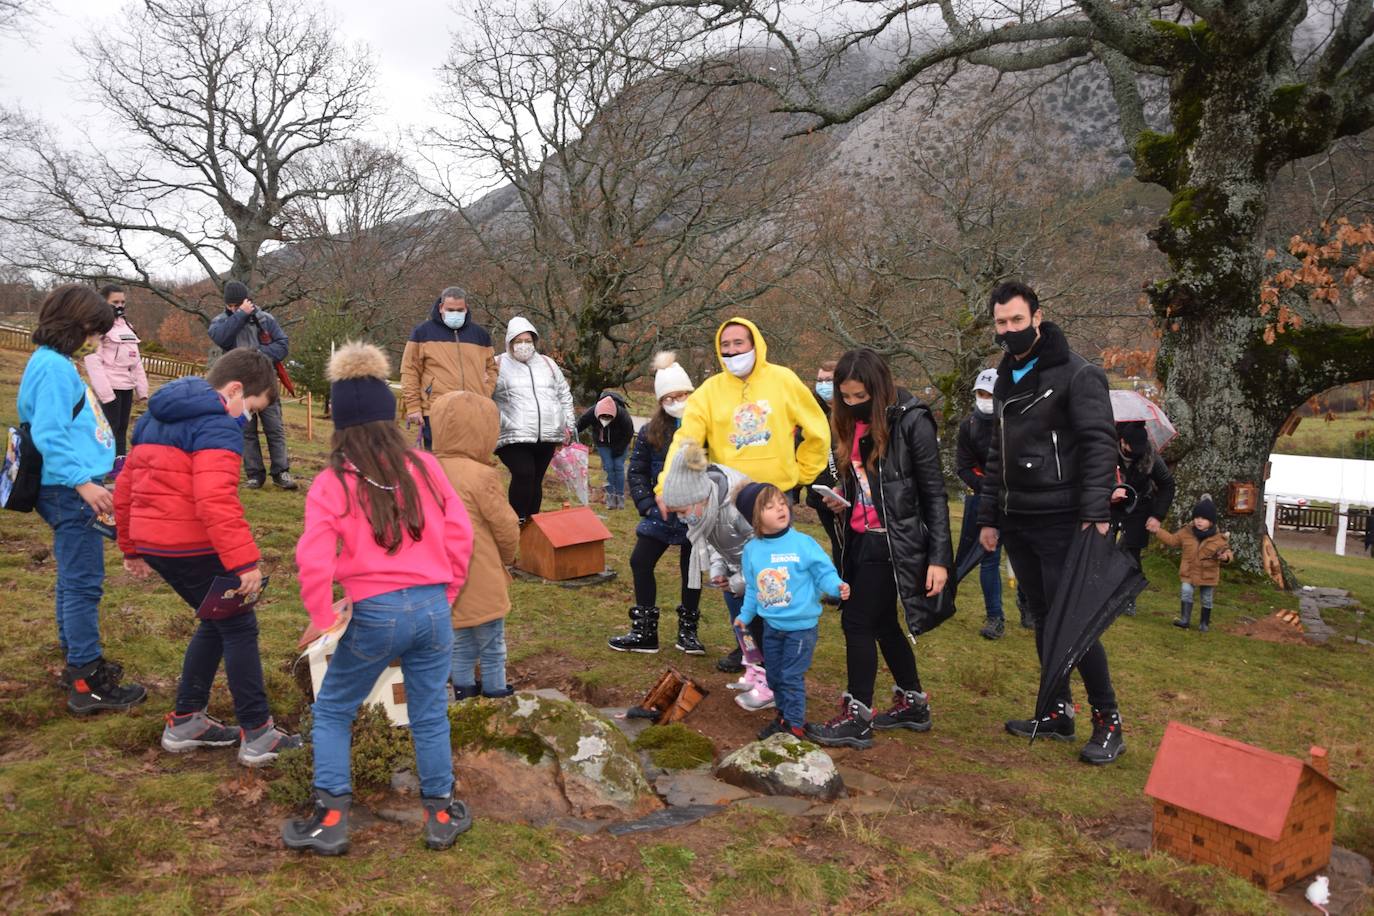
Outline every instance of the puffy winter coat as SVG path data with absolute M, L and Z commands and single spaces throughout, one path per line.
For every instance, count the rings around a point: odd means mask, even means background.
M 1143 548 L 1148 542 L 1147 522 L 1150 517 L 1161 520 L 1167 516 L 1173 501 L 1176 488 L 1174 478 L 1163 459 L 1151 451 L 1148 455 L 1129 461 L 1119 456 L 1119 481 L 1135 489 L 1137 500 L 1130 513 L 1124 513 L 1121 520 L 1122 530 L 1121 545 L 1128 548 Z
M 115 390 L 132 390 L 140 400 L 148 396 L 149 387 L 139 349 L 140 340 L 136 333 L 123 316 L 118 316 L 110 330 L 102 338 L 98 350 L 85 358 L 85 365 L 90 383 L 101 403 L 108 403 L 115 400 Z
M 151 556 L 177 557 L 216 554 L 227 570 L 234 574 L 254 567 L 261 558 L 238 496 L 244 434 L 215 390 L 201 377 L 186 377 L 163 386 L 149 400 L 148 409 L 136 425 L 126 463 L 116 482 L 115 499 L 118 545 L 126 557 Z
M 511 354 L 512 341 L 520 333 L 531 332 L 538 341 L 538 335 L 533 326 L 525 318 L 517 317 L 511 320 L 506 330 L 506 351 L 498 357 L 498 376 L 493 396 L 500 412 L 500 431 L 498 447 L 522 443 L 561 443 L 574 430 L 576 422 L 570 388 L 561 370 L 553 360 L 538 352 L 527 362 L 521 362 Z
M 943 612 L 940 606 L 947 596 L 926 597 L 927 565 L 937 565 L 953 570 L 953 553 L 947 500 L 940 460 L 936 422 L 928 407 L 912 396 L 900 404 L 888 408 L 889 441 L 886 455 L 877 461 L 876 486 L 871 487 L 874 507 L 886 530 L 886 540 L 897 588 L 913 636 L 928 631 L 949 616 L 947 602 Z M 857 502 L 856 480 L 852 471 L 841 472 L 842 491 L 851 503 Z M 848 523 L 836 525 L 844 551 L 855 535 Z M 873 446 L 870 435 L 859 441 L 860 455 L 866 466 Z
M 980 491 L 996 422 L 995 417 L 974 412 L 962 420 L 958 428 L 956 444 L 956 474 L 975 494 Z
M 624 399 L 617 392 L 603 391 L 597 399 L 609 397 L 616 403 L 617 411 L 610 424 L 603 426 L 596 415 L 596 404 L 589 408 L 577 419 L 576 428 L 579 434 L 591 427 L 596 448 L 609 448 L 614 455 L 622 454 L 629 448 L 634 435 L 634 423 Z
M 652 447 L 642 430 L 635 438 L 626 472 L 628 491 L 642 519 L 636 527 L 636 533 L 672 546 L 679 546 L 687 543 L 687 525 L 672 513 L 666 521 L 660 514 L 655 496 L 654 489 L 665 466 L 668 443 L 659 448 Z
M 436 299 L 431 308 L 429 318 L 413 329 L 404 349 L 400 368 L 404 414 L 419 412 L 429 416 L 432 400 L 450 391 L 463 390 L 491 397 L 497 380 L 497 370 L 490 333 L 476 323 L 473 310 L 469 307 L 464 325 L 455 331 L 444 324 L 441 315 L 442 299 Z
M 1040 326 L 1041 340 L 1034 354 L 1035 365 L 1015 383 L 1012 377 L 1015 360 L 1008 354 L 1000 364 L 994 394 L 998 424 L 991 445 L 981 489 L 979 525 L 1000 528 L 1003 515 L 1035 516 L 1066 515 L 1085 521 L 1106 522 L 1110 520 L 1110 494 L 1114 487 L 1118 443 L 1105 373 L 1070 350 L 1067 339 L 1056 325 L 1045 320 Z
M 226 309 L 211 321 L 207 334 L 224 353 L 239 348 L 259 350 L 276 363 L 284 362 L 288 354 L 289 339 L 273 316 L 261 309 L 255 308 L 251 314 L 241 308 L 233 310 Z M 269 339 L 266 343 L 260 339 L 265 332 Z
M 1160 541 L 1168 546 L 1181 548 L 1181 558 L 1179 572 L 1180 580 L 1198 586 L 1217 586 L 1220 581 L 1220 568 L 1223 561 L 1221 557 L 1229 552 L 1229 535 L 1218 530 L 1206 538 L 1199 541 L 1191 524 L 1171 533 L 1162 528 L 1155 533 Z
M 706 533 L 710 552 L 709 577 L 724 577 L 730 580 L 729 588 L 736 595 L 744 594 L 744 581 L 741 573 L 743 548 L 754 536 L 752 523 L 741 515 L 735 506 L 732 494 L 742 484 L 748 482 L 748 477 L 734 469 L 714 464 L 709 466 L 706 473 L 715 490 L 713 497 L 719 507 L 713 528 Z
M 433 452 L 465 506 L 473 529 L 473 544 L 467 579 L 452 609 L 454 627 L 471 627 L 506 616 L 510 607 L 508 587 L 511 580 L 506 567 L 514 562 L 520 536 L 518 518 L 510 505 L 500 475 L 491 462 L 499 428 L 499 418 L 495 403 L 485 396 L 465 391 L 453 391 L 440 396 L 431 403 Z

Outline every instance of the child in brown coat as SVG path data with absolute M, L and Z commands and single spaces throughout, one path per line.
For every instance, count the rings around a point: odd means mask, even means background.
M 457 700 L 478 696 L 476 669 L 480 661 L 482 696 L 490 697 L 509 696 L 513 691 L 506 681 L 504 619 L 510 607 L 508 566 L 514 562 L 520 534 L 517 517 L 508 500 L 498 471 L 491 463 L 499 432 L 499 412 L 493 400 L 467 391 L 451 391 L 433 401 L 430 412 L 434 454 L 466 507 L 473 529 L 473 549 L 467 580 L 453 607 L 454 644 L 450 677 Z
M 1220 582 L 1220 564 L 1230 562 L 1232 555 L 1229 545 L 1229 536 L 1217 529 L 1217 513 L 1210 496 L 1204 495 L 1192 510 L 1192 524 L 1172 533 L 1160 528 L 1155 535 L 1167 546 L 1181 548 L 1180 576 L 1181 582 L 1181 614 L 1173 625 L 1186 629 L 1190 627 L 1195 591 L 1199 594 L 1202 605 L 1199 632 L 1208 632 L 1215 588 Z

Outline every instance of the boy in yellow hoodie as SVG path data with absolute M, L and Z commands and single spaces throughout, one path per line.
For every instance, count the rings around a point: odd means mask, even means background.
M 704 442 L 710 462 L 735 469 L 756 482 L 772 484 L 785 492 L 813 481 L 826 468 L 831 436 L 827 419 L 810 390 L 791 369 L 768 362 L 766 341 L 757 327 L 747 319 L 733 316 L 721 325 L 716 334 L 716 351 L 723 371 L 705 380 L 688 399 L 686 410 L 664 463 L 670 468 L 682 441 Z M 801 431 L 800 445 L 795 442 L 794 431 Z M 661 493 L 661 479 L 656 492 Z

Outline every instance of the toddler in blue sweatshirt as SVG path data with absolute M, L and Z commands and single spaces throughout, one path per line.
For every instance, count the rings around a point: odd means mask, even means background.
M 769 484 L 750 483 L 740 488 L 735 499 L 736 508 L 746 518 L 751 519 L 756 535 L 743 549 L 742 574 L 745 581 L 745 599 L 734 626 L 742 630 L 757 616 L 764 620 L 762 649 L 769 688 L 773 691 L 779 717 L 760 734 L 760 739 L 785 731 L 802 738 L 806 712 L 805 673 L 809 669 L 818 635 L 817 625 L 822 612 L 821 597 L 826 594 L 848 599 L 850 588 L 840 578 L 831 559 L 814 539 L 791 528 L 790 502 L 781 490 Z

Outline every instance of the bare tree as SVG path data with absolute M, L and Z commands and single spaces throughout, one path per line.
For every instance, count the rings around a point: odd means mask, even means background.
M 721 83 L 763 85 L 774 93 L 779 109 L 810 116 L 810 128 L 847 122 L 917 85 L 938 84 L 959 68 L 977 64 L 1003 72 L 1042 70 L 1078 60 L 1089 60 L 1110 78 L 1121 131 L 1138 179 L 1167 189 L 1173 200 L 1150 238 L 1168 261 L 1167 275 L 1148 289 L 1160 340 L 1157 372 L 1168 388 L 1164 405 L 1180 430 L 1176 476 L 1187 499 L 1203 491 L 1224 495 L 1233 480 L 1263 484 L 1268 453 L 1287 416 L 1314 393 L 1350 381 L 1374 377 L 1374 337 L 1365 326 L 1326 320 L 1300 288 L 1289 290 L 1282 307 L 1308 321 L 1278 326 L 1260 298 L 1266 275 L 1296 260 L 1278 245 L 1277 266 L 1266 259 L 1273 179 L 1284 166 L 1374 127 L 1374 12 L 1367 0 L 1334 0 L 1310 11 L 1305 0 L 1182 0 L 1178 3 L 1090 0 L 1045 4 L 974 4 L 945 0 L 906 0 L 878 5 L 838 0 L 820 20 L 838 30 L 825 36 L 798 20 L 782 0 L 741 4 L 694 0 L 649 0 L 639 7 L 646 17 L 682 7 L 695 11 L 712 40 L 741 34 L 770 44 L 788 64 L 784 74 L 741 68 Z M 858 96 L 837 99 L 822 89 L 829 64 L 849 51 L 882 36 L 899 48 L 898 60 L 886 77 Z M 1249 569 L 1261 569 L 1262 513 L 1228 519 L 1239 556 Z M 1152 79 L 1167 82 L 1169 125 L 1161 131 L 1147 119 L 1142 88 Z M 819 64 L 808 54 L 812 45 L 820 46 Z
M 476 6 L 469 28 L 460 31 L 445 69 L 443 107 L 454 127 L 431 135 L 431 143 L 510 191 L 489 197 L 485 209 L 460 209 L 491 270 L 485 298 L 506 314 L 526 312 L 554 347 L 574 388 L 584 397 L 638 377 L 653 350 L 698 336 L 720 311 L 755 300 L 799 257 L 784 209 L 797 192 L 805 149 L 777 142 L 779 130 L 768 131 L 765 95 L 747 88 L 716 93 L 658 72 L 658 62 L 680 60 L 688 21 L 677 12 L 660 15 L 632 30 L 615 0 L 588 0 L 555 8 L 541 3 L 517 7 L 496 0 Z M 441 175 L 441 193 L 454 204 L 467 171 Z
M 88 62 L 90 91 L 112 118 L 81 152 L 62 151 L 48 131 L 31 127 L 20 154 L 12 158 L 3 172 L 17 198 L 3 215 L 25 242 L 6 253 L 14 264 L 79 279 L 119 278 L 148 288 L 173 305 L 207 320 L 200 303 L 179 294 L 165 278 L 189 270 L 207 279 L 213 291 L 229 278 L 264 287 L 276 280 L 263 256 L 270 246 L 293 240 L 292 208 L 352 192 L 365 175 L 333 172 L 317 184 L 313 170 L 298 167 L 302 159 L 351 138 L 367 117 L 373 65 L 366 52 L 342 45 L 323 10 L 303 0 L 147 0 L 126 9 L 122 22 L 86 39 L 81 51 Z M 302 291 L 285 286 L 273 291 L 282 303 L 298 298 Z
M 0 34 L 14 34 L 20 31 L 21 23 L 44 4 L 32 0 L 0 0 Z

